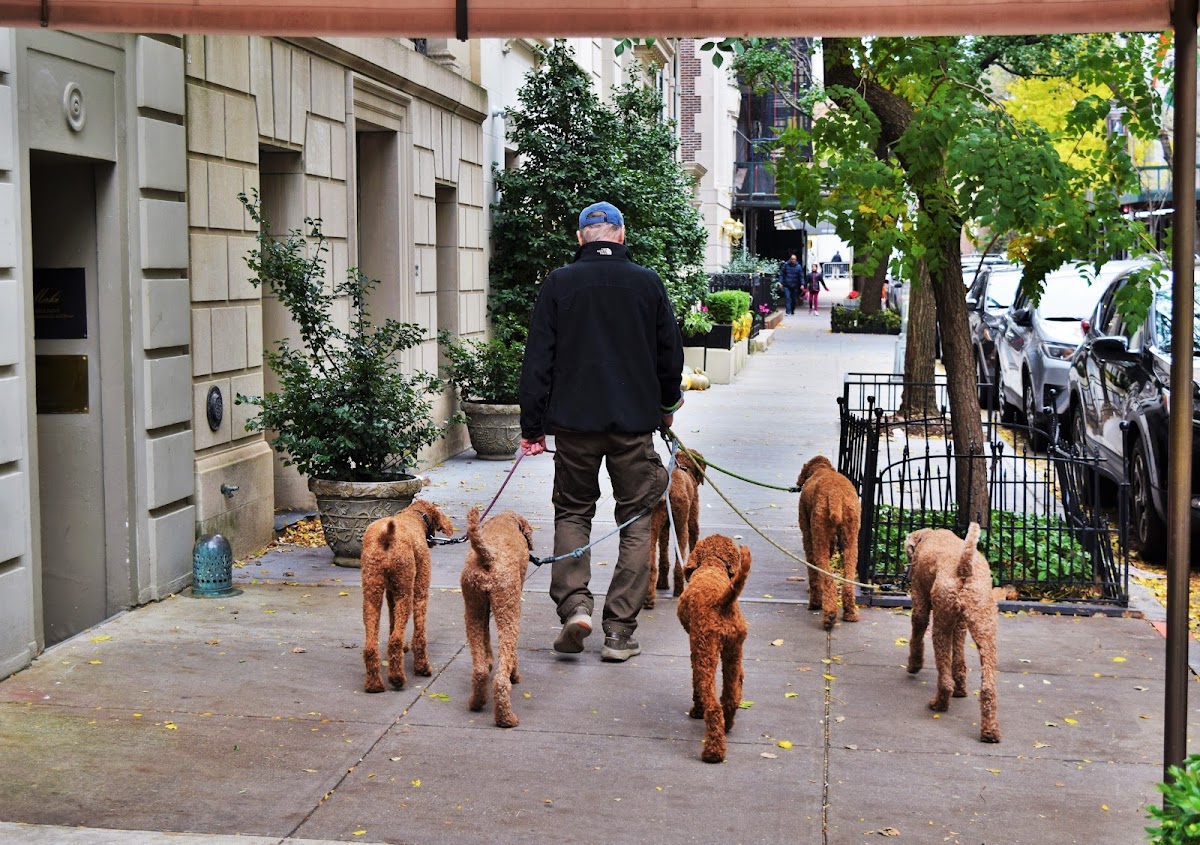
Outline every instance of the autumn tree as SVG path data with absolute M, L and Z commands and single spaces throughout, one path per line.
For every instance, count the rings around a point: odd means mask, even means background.
M 1065 160 L 1055 145 L 1098 133 L 1115 102 L 1123 109 L 1126 129 L 1137 138 L 1157 137 L 1158 96 L 1145 69 L 1154 61 L 1155 40 L 1152 36 L 1099 34 L 1033 37 L 823 39 L 826 90 L 812 94 L 830 104 L 808 132 L 793 129 L 777 139 L 776 182 L 782 200 L 793 203 L 806 219 L 832 219 L 841 235 L 867 232 L 864 260 L 884 261 L 896 249 L 908 278 L 932 292 L 947 376 L 953 443 L 959 455 L 980 450 L 984 443 L 962 277 L 960 239 L 966 224 L 1009 236 L 1009 256 L 1024 263 L 1023 287 L 1036 297 L 1046 273 L 1066 263 L 1084 262 L 1098 267 L 1108 259 L 1151 249 L 1142 225 L 1121 215 L 1119 196 L 1137 188 L 1137 177 L 1124 139 L 1099 132 L 1100 146 Z M 1006 109 L 990 81 L 997 68 L 1014 78 L 1071 79 L 1086 92 L 1071 104 L 1060 129 L 1052 131 Z M 985 474 L 973 473 L 969 486 L 967 461 L 959 461 L 956 488 L 960 506 L 972 518 L 987 518 Z M 920 364 L 932 368 L 931 343 L 912 342 L 917 325 L 910 323 L 909 355 L 930 356 Z M 1127 305 L 1135 311 L 1150 298 L 1149 284 L 1134 285 Z M 1111 100 L 1090 91 L 1101 84 L 1111 93 Z

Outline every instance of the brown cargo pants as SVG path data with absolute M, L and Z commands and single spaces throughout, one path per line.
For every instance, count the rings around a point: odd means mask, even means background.
M 615 497 L 615 519 L 619 525 L 655 503 L 666 487 L 667 473 L 653 447 L 653 434 L 559 432 L 555 435 L 555 473 L 552 500 L 555 510 L 554 555 L 564 554 L 590 543 L 592 522 L 600 496 L 599 471 L 602 459 L 606 464 Z M 605 634 L 628 635 L 636 629 L 638 613 L 648 592 L 650 573 L 650 511 L 621 531 L 618 557 L 603 609 L 602 623 Z M 552 564 L 550 592 L 562 621 L 579 605 L 591 612 L 595 603 L 590 589 L 590 549 L 577 558 L 570 556 Z

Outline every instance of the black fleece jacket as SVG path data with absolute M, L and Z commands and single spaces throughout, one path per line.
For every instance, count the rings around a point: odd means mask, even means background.
M 555 431 L 646 433 L 658 429 L 663 413 L 671 413 L 681 404 L 682 338 L 663 283 L 655 272 L 632 262 L 625 245 L 597 240 L 581 246 L 573 263 L 550 273 L 544 281 L 532 316 L 519 389 L 522 437 L 530 440 Z

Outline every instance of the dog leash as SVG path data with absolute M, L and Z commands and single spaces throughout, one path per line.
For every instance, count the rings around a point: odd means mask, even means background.
M 715 469 L 724 474 L 747 483 L 770 489 L 792 493 L 799 493 L 802 489 L 800 485 L 786 486 L 781 486 L 759 481 L 745 477 L 705 459 L 709 469 Z
M 480 516 L 481 524 L 498 500 L 514 474 L 525 454 L 523 450 L 519 450 L 514 462 L 507 472 L 504 479 L 499 488 Z M 465 531 L 461 536 L 451 538 L 433 537 L 431 531 L 426 540 L 430 546 L 444 546 L 462 543 L 469 539 Z
M 733 511 L 753 530 L 771 545 L 789 557 L 803 565 L 813 572 L 827 575 L 836 581 L 857 586 L 868 592 L 873 592 L 878 588 L 874 585 L 862 583 L 821 569 L 808 561 L 777 543 L 759 528 L 739 509 L 729 499 L 712 481 L 702 468 L 701 474 L 712 488 Z M 680 441 L 677 435 L 668 428 L 667 433 L 676 443 L 679 448 L 690 454 L 690 450 Z M 843 557 L 844 567 L 846 563 Z
M 529 561 L 536 567 L 540 567 L 547 563 L 551 563 L 571 557 L 579 558 L 589 549 L 622 530 L 648 513 L 665 497 L 669 496 L 671 476 L 675 467 L 678 444 L 669 436 L 669 429 L 663 433 L 664 440 L 668 443 L 670 454 L 669 463 L 667 469 L 667 484 L 662 494 L 638 513 L 609 532 L 581 547 L 565 553 L 549 557 L 539 558 L 531 552 Z M 670 509 L 668 503 L 668 514 Z

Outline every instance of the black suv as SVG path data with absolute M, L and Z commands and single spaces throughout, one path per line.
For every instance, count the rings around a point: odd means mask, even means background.
M 1131 540 L 1147 560 L 1161 559 L 1166 541 L 1168 415 L 1173 402 L 1170 383 L 1172 302 L 1169 279 L 1154 296 L 1146 323 L 1132 331 L 1116 308 L 1116 294 L 1130 280 L 1128 271 L 1112 281 L 1098 303 L 1092 317 L 1084 323 L 1085 338 L 1072 358 L 1068 375 L 1069 407 L 1067 418 L 1067 438 L 1074 446 L 1098 453 L 1106 469 L 1130 485 Z M 1200 394 L 1194 384 L 1176 394 L 1176 407 L 1192 414 L 1194 430 L 1200 423 L 1196 411 Z M 1200 490 L 1200 462 L 1197 457 L 1198 436 L 1192 458 L 1192 491 Z M 1200 508 L 1195 493 L 1191 499 L 1192 527 L 1200 526 Z M 1193 344 L 1200 342 L 1200 307 L 1193 323 Z

